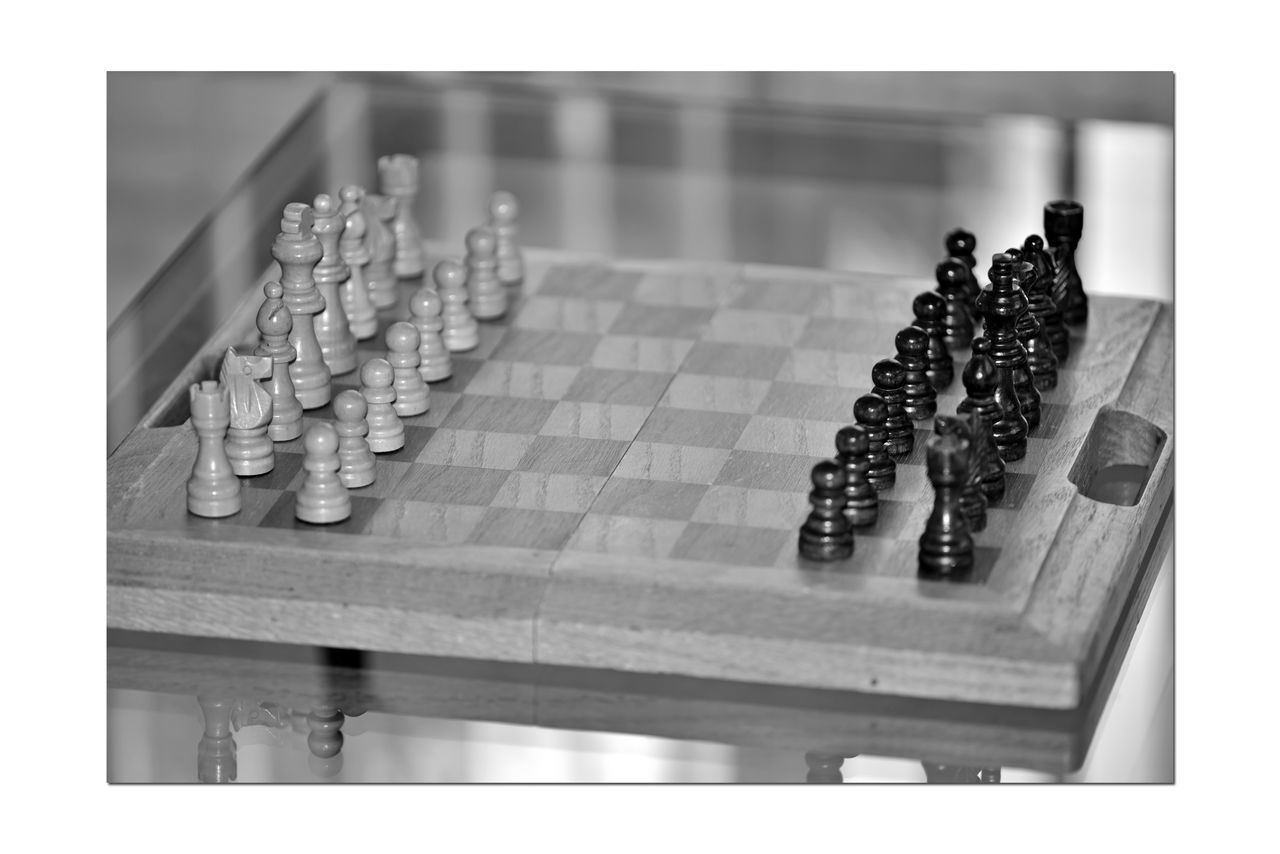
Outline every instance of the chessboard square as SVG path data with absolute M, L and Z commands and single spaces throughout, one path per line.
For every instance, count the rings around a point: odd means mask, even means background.
M 634 439 L 651 411 L 650 407 L 568 401 L 560 401 L 540 430 L 540 435 L 620 440 L 627 441 Z
M 714 308 L 719 306 L 734 286 L 733 281 L 726 277 L 695 273 L 656 272 L 645 274 L 635 291 L 633 301 L 650 305 Z
M 879 354 L 877 358 L 890 358 L 896 354 L 895 337 L 898 331 L 910 325 L 910 304 L 906 303 L 902 326 L 880 325 L 863 321 L 828 317 L 810 317 L 800 339 L 807 348 L 867 354 Z
M 516 467 L 520 471 L 531 471 L 608 477 L 618 465 L 627 449 L 628 443 L 623 441 L 540 435 L 536 437 Z
M 490 506 L 583 513 L 588 510 L 608 478 L 603 476 L 512 471 Z
M 960 374 L 958 370 L 956 380 L 949 386 L 947 391 L 938 393 L 936 400 L 937 412 L 941 414 L 954 415 L 958 414 L 958 408 L 966 396 L 960 380 Z M 961 371 L 963 366 L 960 366 Z
M 582 513 L 502 507 L 489 507 L 469 537 L 469 541 L 475 544 L 529 549 L 560 550 L 567 542 L 582 518 Z
M 252 484 L 254 480 L 242 478 L 241 503 L 241 511 L 225 518 L 226 523 L 249 527 L 257 527 L 278 501 L 283 493 L 282 489 L 268 488 L 260 488 Z
M 791 351 L 783 347 L 709 341 L 697 341 L 681 366 L 682 372 L 715 376 L 765 380 L 773 380 Z
M 935 284 L 924 278 L 917 282 L 903 281 L 895 277 L 862 274 L 859 281 L 833 283 L 831 293 L 831 317 L 856 320 L 866 323 L 892 326 L 898 322 L 908 326 L 907 321 L 912 319 L 912 302 L 917 294 L 935 289 Z
M 511 329 L 493 353 L 492 358 L 506 361 L 579 366 L 587 363 L 601 339 L 600 335 L 591 333 L 521 329 Z
M 1069 407 L 1065 404 L 1044 402 L 1043 399 L 1040 407 L 1042 420 L 1034 432 L 1036 438 L 1043 440 L 1049 440 L 1056 437 L 1060 428 L 1064 422 L 1069 411 Z
M 444 466 L 419 463 L 411 467 L 401 480 L 397 489 L 397 497 L 411 501 L 425 501 L 435 503 L 489 506 L 510 473 L 503 470 L 453 466 Z
M 775 416 L 756 415 L 752 417 L 736 443 L 735 449 L 799 455 L 810 457 L 831 457 L 834 453 L 834 438 L 839 429 L 848 424 L 842 421 L 806 420 Z
M 667 558 L 688 524 L 684 521 L 602 515 L 588 513 L 582 518 L 581 522 L 565 546 L 566 550 L 603 554 L 624 555 L 656 559 Z
M 928 421 L 914 422 L 912 450 L 906 454 L 893 456 L 894 461 L 901 467 L 906 466 L 925 467 L 927 459 L 927 442 L 932 436 L 932 422 Z M 922 428 L 921 424 L 927 425 Z
M 752 528 L 775 529 L 790 531 L 802 523 L 810 508 L 806 492 L 785 492 L 717 485 L 709 487 L 693 514 L 691 521 Z
M 931 503 L 934 493 L 932 485 L 928 479 L 927 466 L 923 464 L 916 465 L 905 463 L 896 463 L 895 482 L 888 497 L 909 501 L 918 500 L 927 503 Z
M 853 409 L 855 401 L 864 393 L 861 389 L 855 389 L 832 386 L 779 382 L 774 382 L 758 408 L 759 414 L 803 419 L 853 423 Z
M 298 453 L 281 452 L 284 443 L 275 445 L 274 464 L 271 471 L 251 478 L 241 478 L 242 486 L 265 490 L 279 490 L 288 489 L 302 469 L 303 455 L 301 447 Z
M 563 395 L 564 400 L 579 402 L 613 404 L 652 407 L 661 397 L 672 377 L 671 373 L 665 373 L 585 367 L 580 370 L 574 381 Z
M 545 296 L 568 296 L 595 299 L 627 300 L 631 299 L 642 276 L 640 271 L 616 270 L 602 264 L 578 264 L 574 265 L 556 265 L 549 270 L 542 279 L 538 292 Z
M 551 400 L 559 400 L 573 384 L 581 369 L 577 367 L 554 365 L 542 365 L 491 360 L 484 363 L 465 389 L 467 394 Z
M 429 385 L 429 407 L 427 412 L 413 416 L 401 416 L 401 422 L 407 427 L 439 427 L 462 396 L 459 392 L 440 391 L 433 385 Z
M 486 362 L 473 356 L 471 353 L 465 355 L 451 354 L 450 361 L 452 372 L 450 376 L 446 379 L 428 384 L 432 399 L 440 392 L 459 394 L 465 391 L 467 387 Z
M 731 308 L 801 315 L 829 315 L 832 306 L 831 285 L 816 282 L 789 281 L 779 278 L 740 281 L 736 295 L 725 304 Z
M 368 534 L 443 545 L 460 545 L 466 542 L 486 512 L 486 507 L 391 499 L 383 501 L 369 523 Z
M 1016 511 L 1021 509 L 1037 477 L 1036 473 L 1020 473 L 1006 470 L 1004 478 L 1005 482 L 1005 491 L 1000 499 L 988 505 L 993 508 Z
M 529 434 L 501 433 L 439 428 L 418 456 L 416 462 L 436 465 L 462 466 L 512 471 L 527 451 L 535 437 Z
M 601 490 L 590 510 L 593 514 L 647 518 L 658 518 L 687 521 L 693 513 L 708 487 L 702 484 L 615 477 Z
M 797 534 L 791 531 L 745 528 L 737 526 L 690 522 L 671 550 L 671 558 L 710 562 L 733 566 L 774 566 L 783 548 L 791 544 Z
M 695 339 L 701 338 L 714 312 L 715 308 L 678 307 L 633 303 L 627 305 L 609 329 L 610 334 Z
M 315 524 L 302 521 L 296 518 L 296 494 L 292 492 L 284 492 L 262 519 L 257 527 L 293 530 L 322 530 L 328 533 L 350 534 L 357 535 L 366 534 L 368 526 L 381 503 L 380 499 L 363 497 L 350 493 L 351 513 L 346 520 L 329 524 Z
M 716 485 L 783 492 L 807 492 L 811 487 L 811 471 L 818 460 L 810 457 L 741 450 L 733 450 L 715 480 Z
M 396 491 L 401 481 L 412 467 L 412 463 L 386 460 L 385 456 L 375 455 L 375 461 L 374 482 L 365 486 L 351 489 L 351 494 L 369 498 L 389 498 L 397 495 Z
M 874 525 L 856 528 L 856 535 L 863 537 L 881 537 L 891 539 L 899 539 L 903 537 L 916 513 L 916 504 L 908 500 L 887 499 L 884 492 L 879 495 L 879 503 L 877 519 Z M 919 532 L 915 534 L 906 533 L 907 539 L 913 539 Z M 920 532 L 924 531 L 922 526 Z
M 483 432 L 496 432 L 537 434 L 556 406 L 556 402 L 525 398 L 512 398 L 472 395 L 462 395 L 442 423 L 442 427 Z
M 591 354 L 588 364 L 593 367 L 611 369 L 648 371 L 673 373 L 680 369 L 683 361 L 694 344 L 692 340 L 655 337 L 607 335 L 599 343 Z
M 724 449 L 651 442 L 637 440 L 631 444 L 613 474 L 617 477 L 704 484 L 712 484 L 729 455 L 729 451 Z
M 662 397 L 659 405 L 669 408 L 734 413 L 749 415 L 757 411 L 770 390 L 770 381 L 734 377 L 724 377 L 686 373 L 681 373 L 674 378 Z
M 970 573 L 962 582 L 971 584 L 985 584 L 989 577 L 999 557 L 1001 549 L 974 545 L 974 565 Z
M 786 359 L 780 367 L 774 378 L 780 381 L 855 389 L 862 393 L 869 391 L 871 386 L 871 372 L 874 365 L 882 357 L 871 354 L 842 352 L 801 348 L 797 348 L 789 351 Z
M 983 530 L 973 534 L 975 545 L 982 546 L 999 547 L 1008 542 L 1019 520 L 1019 515 L 1017 511 L 989 506 L 986 512 L 986 524 Z
M 706 340 L 787 347 L 794 345 L 802 339 L 808 319 L 802 316 L 741 309 L 723 308 L 717 311 L 710 321 L 710 329 L 705 336 Z
M 808 560 L 798 555 L 798 528 L 797 524 L 796 551 L 784 549 L 777 563 L 781 567 L 807 570 L 811 571 L 816 568 L 856 575 L 904 578 L 914 578 L 916 574 L 917 550 L 915 544 L 883 537 L 864 536 L 865 528 L 855 528 L 854 547 L 852 558 L 838 563 L 821 563 Z
M 694 447 L 732 449 L 750 420 L 750 415 L 702 410 L 679 409 L 660 406 L 654 408 L 636 437 L 639 441 Z
M 406 463 L 415 461 L 434 433 L 436 428 L 416 426 L 404 423 L 405 443 L 403 447 L 395 451 L 375 455 L 377 459 Z
M 1039 437 L 1038 433 L 1027 439 L 1027 446 L 1025 455 L 1022 459 L 1006 463 L 1006 472 L 1035 475 L 1043 468 L 1049 444 L 1045 439 Z
M 623 302 L 615 300 L 592 300 L 575 297 L 539 296 L 529 297 L 511 323 L 515 328 L 573 332 L 605 333 L 615 321 L 623 309 Z

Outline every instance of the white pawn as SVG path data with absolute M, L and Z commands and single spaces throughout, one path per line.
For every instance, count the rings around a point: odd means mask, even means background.
M 187 484 L 187 503 L 189 512 L 202 517 L 219 518 L 240 512 L 242 502 L 240 481 L 233 472 L 224 447 L 224 441 L 230 420 L 230 408 L 228 390 L 214 381 L 204 381 L 189 388 L 191 421 L 198 438 L 198 450 L 191 476 Z
M 441 316 L 443 302 L 434 289 L 424 286 L 413 295 L 410 302 L 411 322 L 418 331 L 420 339 L 419 352 L 420 359 L 419 374 L 425 382 L 438 382 L 449 378 L 452 374 L 452 364 L 448 349 L 444 344 L 440 333 L 444 326 Z
M 443 328 L 442 339 L 449 352 L 466 352 L 478 346 L 478 325 L 467 308 L 466 269 L 456 261 L 446 259 L 437 263 L 433 271 L 433 279 L 438 293 L 444 304 L 442 312 Z
M 339 438 L 338 454 L 340 462 L 339 477 L 345 487 L 350 489 L 366 486 L 375 481 L 375 458 L 365 437 L 370 432 L 366 419 L 368 404 L 360 393 L 352 388 L 338 394 L 332 403 L 336 419 L 335 429 Z
M 396 391 L 393 385 L 393 368 L 385 359 L 374 358 L 366 361 L 361 370 L 361 393 L 368 405 L 367 415 L 368 431 L 367 442 L 375 454 L 392 452 L 401 449 L 405 443 L 405 433 L 403 425 L 393 407 L 396 397 Z
M 240 477 L 256 476 L 270 472 L 274 467 L 274 448 L 267 431 L 273 416 L 273 402 L 270 392 L 256 381 L 271 376 L 273 362 L 269 356 L 239 356 L 233 347 L 229 347 L 224 357 L 219 378 L 229 394 L 230 423 L 225 448 L 232 470 Z
M 517 232 L 518 203 L 514 195 L 505 191 L 497 191 L 491 196 L 489 210 L 489 226 L 496 238 L 497 243 L 496 252 L 498 264 L 497 274 L 499 281 L 506 285 L 520 285 L 524 277 L 524 262 L 516 240 Z
M 497 276 L 498 262 L 496 255 L 496 240 L 493 234 L 487 227 L 482 226 L 472 229 L 466 236 L 467 253 L 466 258 L 469 303 L 472 313 L 477 319 L 488 320 L 499 318 L 506 313 L 508 301 L 506 292 Z
M 351 498 L 337 473 L 340 467 L 337 432 L 331 424 L 322 421 L 311 425 L 305 432 L 303 468 L 306 472 L 304 482 L 296 497 L 295 514 L 299 520 L 315 524 L 329 524 L 342 521 L 350 517 L 352 510 Z
M 340 194 L 342 201 L 340 211 L 345 223 L 339 242 L 339 255 L 350 271 L 349 278 L 341 285 L 340 290 L 343 307 L 346 312 L 350 330 L 357 340 L 366 340 L 375 336 L 377 328 L 376 311 L 371 301 L 364 273 L 371 256 L 365 244 L 367 225 L 363 208 L 364 189 L 355 185 L 341 187 Z
M 254 351 L 255 355 L 272 357 L 273 371 L 265 386 L 272 399 L 273 416 L 267 430 L 272 442 L 286 442 L 301 436 L 303 408 L 297 399 L 288 366 L 296 359 L 296 350 L 288 342 L 293 323 L 289 309 L 282 300 L 283 288 L 279 282 L 269 280 L 264 287 L 266 298 L 258 313 L 256 322 L 262 340 Z
M 387 361 L 393 367 L 396 396 L 393 408 L 398 416 L 407 417 L 425 413 L 429 408 L 429 390 L 419 373 L 420 359 L 419 353 L 420 337 L 415 327 L 407 321 L 397 321 L 389 327 L 386 334 L 388 352 Z

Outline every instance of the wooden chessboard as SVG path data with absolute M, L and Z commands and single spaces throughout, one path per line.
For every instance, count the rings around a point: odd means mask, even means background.
M 1029 441 L 1026 459 L 1008 464 L 1006 494 L 975 539 L 979 565 L 965 584 L 917 579 L 916 548 L 933 500 L 921 454 L 932 423 L 918 422 L 916 451 L 898 462 L 897 484 L 882 496 L 877 526 L 859 531 L 852 560 L 816 565 L 798 558 L 796 543 L 814 462 L 834 454 L 834 436 L 870 385 L 871 365 L 894 352 L 893 337 L 911 318 L 911 299 L 931 281 L 760 266 L 622 261 L 526 250 L 527 276 L 503 321 L 482 323 L 478 349 L 454 356 L 454 376 L 431 387 L 429 412 L 405 419 L 406 447 L 378 457 L 376 482 L 352 493 L 353 516 L 333 526 L 296 522 L 292 505 L 301 480 L 301 440 L 277 445 L 275 471 L 243 482 L 244 509 L 233 517 L 212 521 L 187 514 L 184 495 L 197 444 L 185 412 L 188 385 L 213 376 L 227 345 L 252 346 L 261 283 L 108 461 L 108 626 L 118 628 L 654 673 L 1042 708 L 1079 709 L 1094 691 L 1106 661 L 1122 652 L 1172 532 L 1172 320 L 1170 306 L 1152 301 L 1094 296 L 1088 326 L 1077 331 L 1057 389 L 1044 393 L 1043 423 Z M 377 345 L 387 324 L 405 318 L 414 283 L 402 283 L 400 306 L 381 312 L 379 337 L 361 343 L 359 361 L 384 354 Z M 964 394 L 958 375 L 969 353 L 958 351 L 956 382 L 939 395 L 939 412 L 952 413 Z M 358 385 L 354 373 L 334 379 L 334 392 Z M 328 407 L 306 413 L 306 423 L 334 417 Z

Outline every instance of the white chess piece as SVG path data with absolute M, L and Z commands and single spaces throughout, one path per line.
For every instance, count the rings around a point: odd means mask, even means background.
M 507 294 L 497 275 L 498 263 L 496 255 L 496 240 L 492 232 L 486 227 L 473 228 L 466 236 L 466 248 L 467 284 L 469 303 L 473 315 L 479 320 L 489 320 L 499 318 L 506 313 L 508 305 Z
M 489 226 L 496 238 L 497 272 L 499 281 L 505 285 L 518 286 L 524 281 L 524 265 L 523 258 L 516 240 L 517 232 L 516 220 L 518 216 L 518 204 L 515 196 L 509 192 L 497 191 L 491 196 L 489 210 Z
M 425 382 L 438 382 L 449 378 L 452 374 L 452 360 L 440 334 L 445 325 L 441 317 L 443 301 L 434 289 L 425 286 L 413 294 L 410 303 L 411 321 L 419 333 L 420 341 L 419 349 L 420 361 L 419 372 Z
M 433 271 L 433 279 L 438 293 L 443 302 L 442 318 L 444 326 L 442 338 L 447 349 L 451 352 L 465 352 L 478 347 L 478 325 L 467 307 L 466 272 L 464 267 L 456 261 L 446 259 L 437 263 Z
M 368 405 L 367 416 L 368 430 L 367 441 L 374 454 L 393 452 L 403 448 L 405 443 L 405 433 L 403 425 L 393 407 L 397 395 L 393 383 L 394 374 L 391 364 L 384 359 L 375 358 L 366 361 L 361 370 L 362 394 Z
M 369 431 L 367 420 L 368 404 L 360 393 L 352 388 L 338 394 L 332 402 L 336 420 L 335 428 L 339 438 L 338 452 L 340 463 L 339 478 L 348 489 L 363 487 L 373 483 L 375 478 L 375 458 L 365 437 Z
M 386 342 L 388 350 L 387 361 L 393 368 L 393 381 L 396 393 L 394 409 L 398 416 L 407 417 L 425 413 L 429 408 L 429 390 L 419 373 L 420 359 L 418 351 L 420 343 L 419 335 L 414 325 L 400 320 L 389 327 L 386 334 Z
M 299 520 L 315 524 L 330 524 L 342 521 L 350 517 L 352 510 L 351 499 L 339 476 L 338 435 L 331 423 L 321 421 L 312 425 L 305 432 L 303 467 L 306 473 L 304 481 L 295 498 L 295 515 Z

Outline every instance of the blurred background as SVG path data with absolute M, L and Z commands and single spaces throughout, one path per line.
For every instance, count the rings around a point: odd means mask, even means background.
M 423 186 L 414 210 L 425 236 L 461 245 L 465 231 L 481 221 L 489 192 L 502 187 L 519 196 L 521 243 L 619 256 L 688 258 L 882 272 L 931 278 L 947 231 L 960 225 L 976 233 L 982 269 L 991 255 L 1042 231 L 1041 207 L 1052 198 L 1082 201 L 1088 216 L 1077 260 L 1088 291 L 1172 300 L 1174 81 L 1172 73 L 857 72 L 211 73 L 115 72 L 107 74 L 108 244 L 107 272 L 108 453 L 118 444 L 184 364 L 262 276 L 283 205 L 352 183 L 374 186 L 377 156 L 402 151 L 421 158 Z M 722 746 L 454 721 L 383 720 L 371 712 L 359 766 L 341 772 L 352 779 L 803 779 L 803 760 Z M 1161 572 L 1130 658 L 1101 727 L 1095 749 L 1076 779 L 1172 779 L 1172 646 L 1170 560 Z M 203 728 L 195 698 L 115 689 L 108 696 L 111 779 L 194 780 L 193 747 Z M 242 779 L 308 779 L 283 751 L 242 739 Z M 846 765 L 845 779 L 924 779 L 918 762 L 860 757 Z

